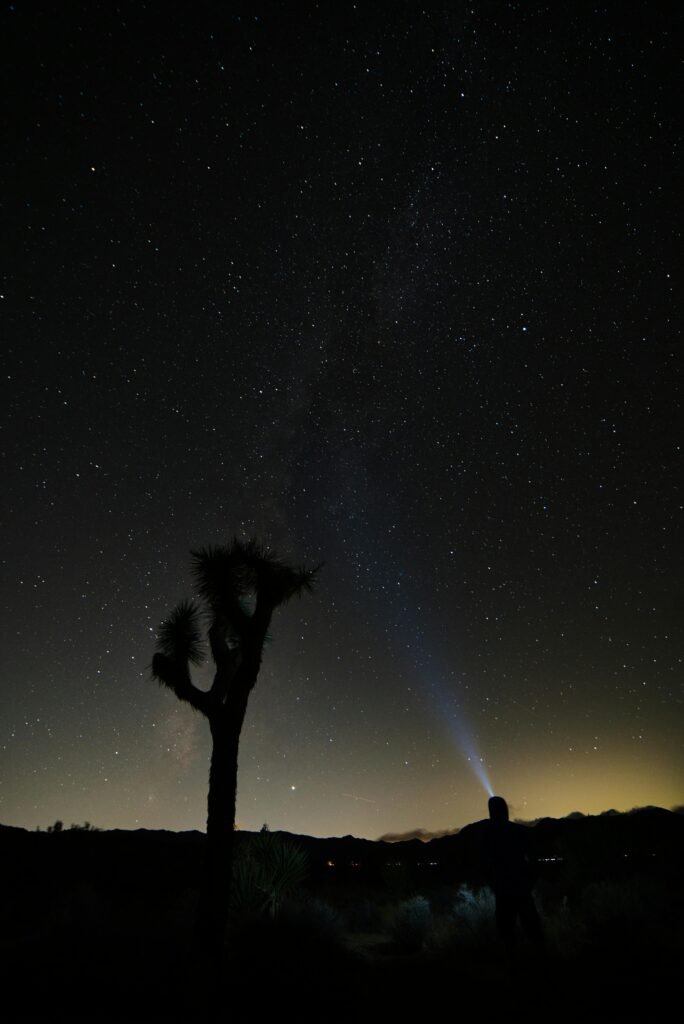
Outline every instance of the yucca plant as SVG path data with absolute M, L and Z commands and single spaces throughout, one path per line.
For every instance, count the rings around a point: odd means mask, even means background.
M 244 543 L 235 538 L 229 545 L 204 548 L 191 552 L 198 602 L 181 601 L 161 626 L 151 667 L 153 676 L 208 719 L 213 743 L 209 779 L 207 827 L 207 871 L 200 902 L 199 935 L 204 943 L 219 950 L 224 935 L 229 902 L 236 800 L 239 739 L 250 692 L 256 684 L 268 631 L 275 609 L 294 597 L 310 591 L 320 568 L 292 567 L 255 540 Z M 191 665 L 202 664 L 206 652 L 204 626 L 215 671 L 210 690 L 199 689 L 191 679 Z
M 231 906 L 239 913 L 267 914 L 272 918 L 276 916 L 284 900 L 299 889 L 308 875 L 309 865 L 307 854 L 293 839 L 263 830 L 242 845 L 234 864 Z

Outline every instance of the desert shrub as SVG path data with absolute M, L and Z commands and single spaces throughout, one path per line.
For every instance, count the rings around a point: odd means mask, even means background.
M 384 920 L 382 910 L 378 903 L 368 899 L 359 899 L 344 909 L 343 916 L 344 927 L 349 931 L 358 933 L 365 932 L 377 932 L 382 930 Z
M 298 890 L 308 876 L 308 859 L 305 851 L 292 840 L 263 829 L 243 846 L 234 862 L 231 898 L 233 912 L 239 914 L 258 914 L 268 912 L 274 917 L 285 899 Z
M 653 879 L 642 876 L 618 882 L 603 881 L 590 884 L 582 891 L 578 909 L 578 915 L 587 931 L 592 936 L 623 945 L 643 944 L 646 939 L 651 948 L 667 939 L 671 918 L 669 894 Z
M 602 955 L 618 954 L 628 962 L 632 956 L 656 958 L 664 961 L 677 943 L 677 914 L 671 903 L 669 891 L 655 879 L 646 877 L 634 877 L 629 879 L 593 882 L 584 886 L 577 899 L 558 904 L 547 912 L 543 919 L 543 932 L 547 946 L 564 958 L 591 955 L 592 950 L 599 948 Z
M 429 901 L 421 895 L 417 895 L 407 900 L 403 901 L 395 908 L 390 920 L 390 933 L 393 940 L 398 947 L 404 951 L 409 952 L 419 951 L 423 946 L 432 926 L 432 913 Z
M 482 946 L 488 946 L 496 940 L 495 911 L 495 900 L 493 892 L 488 888 L 475 889 L 463 884 L 459 888 L 449 913 L 441 917 L 432 937 L 432 944 L 435 949 L 447 951 L 455 947 L 460 948 L 467 947 L 474 950 Z
M 307 900 L 288 901 L 284 904 L 280 915 L 285 929 L 291 930 L 316 941 L 330 944 L 334 944 L 340 941 L 343 931 L 341 917 L 327 902 L 315 898 Z
M 572 910 L 566 900 L 549 909 L 542 917 L 542 930 L 545 946 L 559 956 L 565 959 L 571 959 L 582 954 L 589 940 L 589 933 L 585 921 L 580 914 Z
M 341 1019 L 331 1014 L 344 990 L 344 983 L 335 979 L 347 979 L 346 967 L 351 955 L 344 944 L 338 915 L 329 905 L 319 900 L 289 899 L 283 902 L 277 916 L 262 915 L 233 921 L 228 935 L 226 964 L 234 1006 L 249 1006 L 249 1013 L 235 1015 L 231 1004 L 229 1017 L 237 1021 L 264 1020 L 282 1021 L 287 1008 L 294 1011 L 295 1020 Z M 314 1006 L 319 1011 L 313 1016 Z
M 465 884 L 460 886 L 457 895 L 452 911 L 454 917 L 474 931 L 488 929 L 495 917 L 495 899 L 493 891 L 487 887 L 479 889 L 472 889 Z
M 313 964 L 324 962 L 343 947 L 340 918 L 329 905 L 319 900 L 291 900 L 284 901 L 277 916 L 261 915 L 242 915 L 231 922 L 228 945 L 239 976 L 245 981 L 252 973 L 275 972 L 274 977 L 292 977 L 302 971 L 310 971 Z

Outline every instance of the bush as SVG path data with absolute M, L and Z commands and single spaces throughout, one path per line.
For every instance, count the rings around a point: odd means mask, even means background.
M 319 899 L 313 899 L 302 901 L 288 901 L 282 908 L 281 918 L 286 929 L 290 929 L 316 942 L 326 944 L 336 944 L 341 940 L 342 926 L 340 917 L 330 905 Z
M 494 893 L 489 888 L 473 889 L 464 884 L 458 890 L 455 901 L 446 917 L 442 918 L 433 935 L 433 945 L 436 950 L 451 954 L 455 948 L 461 950 L 467 949 L 475 953 L 484 946 L 488 946 L 496 942 L 495 907 Z
M 635 877 L 619 883 L 610 881 L 596 882 L 586 886 L 581 895 L 579 913 L 589 933 L 596 938 L 600 937 L 622 945 L 643 944 L 645 938 L 650 948 L 662 941 L 667 941 L 668 929 L 672 912 L 668 894 L 654 879 Z
M 273 978 L 287 978 L 289 983 L 300 973 L 311 974 L 314 965 L 331 963 L 343 948 L 339 917 L 329 905 L 317 899 L 284 901 L 277 916 L 261 915 L 243 915 L 232 921 L 228 945 L 237 976 L 246 984 L 252 984 L 257 975 L 271 974 Z
M 358 933 L 372 933 L 382 931 L 384 921 L 382 910 L 378 903 L 366 898 L 355 902 L 343 911 L 344 926 L 348 931 Z
M 418 895 L 400 903 L 393 913 L 390 924 L 390 933 L 393 940 L 400 949 L 406 952 L 416 952 L 421 950 L 432 927 L 432 913 L 429 901 L 425 897 Z
M 234 862 L 231 898 L 233 912 L 244 914 L 259 914 L 268 912 L 272 917 L 276 915 L 283 901 L 302 885 L 308 875 L 308 859 L 305 851 L 292 840 L 263 829 L 260 833 L 252 838 L 240 851 Z
M 475 932 L 491 929 L 491 926 L 495 919 L 495 899 L 493 891 L 487 887 L 475 891 L 465 884 L 459 887 L 456 900 L 452 912 L 454 917 L 460 922 Z

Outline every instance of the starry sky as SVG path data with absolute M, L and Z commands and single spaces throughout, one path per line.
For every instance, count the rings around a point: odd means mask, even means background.
M 2 315 L 2 666 L 0 674 L 0 822 L 32 828 L 60 819 L 112 828 L 204 828 L 210 740 L 207 723 L 149 677 L 157 627 L 175 603 L 192 592 L 190 548 L 254 535 L 297 563 L 326 561 L 315 593 L 278 611 L 241 739 L 238 823 L 317 835 L 366 835 L 454 828 L 486 814 L 486 777 L 521 818 L 683 802 L 680 365 L 677 352 L 677 170 L 680 4 L 405 2 L 162 3 L 18 2 L 3 4 Z M 208 686 L 209 665 L 195 679 Z

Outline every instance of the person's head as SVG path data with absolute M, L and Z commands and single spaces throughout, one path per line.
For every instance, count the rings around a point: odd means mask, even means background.
M 488 801 L 489 815 L 491 820 L 498 823 L 509 821 L 509 816 L 508 807 L 505 799 L 499 796 L 492 796 Z

